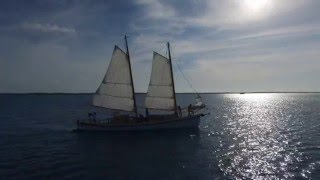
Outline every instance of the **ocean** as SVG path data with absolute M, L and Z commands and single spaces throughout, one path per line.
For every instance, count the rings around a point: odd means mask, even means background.
M 270 179 L 320 179 L 320 94 L 202 94 L 203 100 L 207 105 L 210 115 L 203 118 L 198 131 L 189 131 L 180 130 L 176 131 L 104 133 L 92 132 L 75 133 L 71 131 L 75 126 L 75 120 L 86 118 L 88 112 L 96 111 L 98 116 L 106 116 L 111 113 L 104 109 L 90 106 L 92 95 L 88 94 L 52 94 L 0 95 L 0 179 L 151 179 L 155 180 L 160 179 Z M 187 105 L 193 101 L 194 95 L 190 94 L 177 94 L 178 104 Z M 138 94 L 138 107 L 143 106 L 144 94 Z

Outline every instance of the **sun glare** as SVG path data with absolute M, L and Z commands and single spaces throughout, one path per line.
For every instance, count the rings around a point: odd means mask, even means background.
M 270 2 L 270 0 L 243 0 L 244 6 L 245 6 L 250 10 L 257 12 L 259 12 L 263 10 L 263 9 L 267 7 Z
M 249 16 L 254 19 L 259 19 L 265 16 L 269 13 L 270 8 L 272 5 L 272 1 L 274 0 L 242 0 L 241 2 L 244 13 L 247 16 Z
M 238 98 L 248 101 L 267 101 L 275 97 L 277 94 L 261 93 L 251 93 L 253 94 L 248 93 L 250 94 L 245 94 L 237 96 L 240 97 Z
M 273 100 L 274 98 L 279 96 L 278 94 L 264 93 L 247 93 L 245 94 L 232 94 L 226 95 L 226 97 L 241 100 L 239 101 L 248 102 L 265 103 Z

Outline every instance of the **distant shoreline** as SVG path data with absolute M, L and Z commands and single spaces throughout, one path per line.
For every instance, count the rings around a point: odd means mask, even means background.
M 283 92 L 279 91 L 281 92 L 199 92 L 199 94 L 266 94 L 264 93 L 273 94 L 313 94 L 320 93 L 320 92 Z M 38 93 L 34 92 L 36 93 L 0 93 L 0 95 L 87 95 L 94 94 L 94 92 L 90 93 L 60 93 L 62 92 L 54 93 L 48 93 L 42 92 Z M 190 92 L 179 92 L 175 94 L 194 94 L 196 93 Z M 146 94 L 146 92 L 138 92 L 134 94 Z

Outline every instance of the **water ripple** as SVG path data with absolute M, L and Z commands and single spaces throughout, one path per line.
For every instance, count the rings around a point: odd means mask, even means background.
M 312 140 L 318 133 L 318 125 L 305 127 L 305 122 L 300 119 L 310 118 L 313 112 L 304 104 L 296 104 L 287 99 L 265 94 L 266 95 L 252 95 L 248 97 L 244 97 L 235 95 L 231 96 L 226 96 L 227 106 L 232 108 L 223 107 L 224 115 L 222 117 L 224 121 L 223 131 L 233 137 L 226 142 L 220 142 L 223 148 L 227 142 L 227 148 L 223 149 L 224 154 L 218 155 L 219 161 L 219 166 L 223 172 L 232 177 L 241 179 L 245 178 L 254 179 L 290 179 L 299 177 L 306 178 L 310 178 L 312 168 L 313 170 L 318 162 L 307 166 L 301 173 L 297 173 L 300 167 L 295 167 L 294 164 L 302 165 L 302 162 L 307 161 L 309 157 L 304 155 L 310 151 L 315 151 L 319 152 L 319 145 L 310 145 L 300 143 L 307 137 Z
M 70 133 L 70 129 L 74 127 L 74 119 L 85 117 L 89 111 L 96 111 L 98 115 L 105 115 L 106 111 L 89 106 L 91 95 L 0 95 L 1 100 L 7 105 L 0 109 L 0 179 L 148 179 L 296 179 L 320 179 L 320 96 L 316 94 L 307 95 L 269 94 L 219 95 L 205 94 L 203 98 L 209 106 L 211 115 L 203 119 L 199 131 L 193 132 L 154 133 L 150 132 L 109 134 L 91 133 L 82 133 L 78 134 Z M 179 104 L 188 105 L 194 99 L 190 94 L 178 95 Z M 138 106 L 142 106 L 144 102 L 144 95 L 138 95 Z

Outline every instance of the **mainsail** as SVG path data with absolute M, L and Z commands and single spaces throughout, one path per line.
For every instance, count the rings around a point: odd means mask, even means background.
M 135 111 L 135 107 L 133 86 L 130 67 L 129 56 L 116 45 L 113 52 L 112 58 L 105 76 L 102 82 L 96 92 L 93 99 L 93 105 L 107 108 L 111 109 L 127 111 Z
M 152 109 L 163 110 L 176 111 L 174 85 L 172 74 L 172 69 L 170 59 L 167 58 L 155 52 L 154 52 L 153 56 L 153 60 L 151 77 L 146 97 L 145 104 L 146 108 Z

